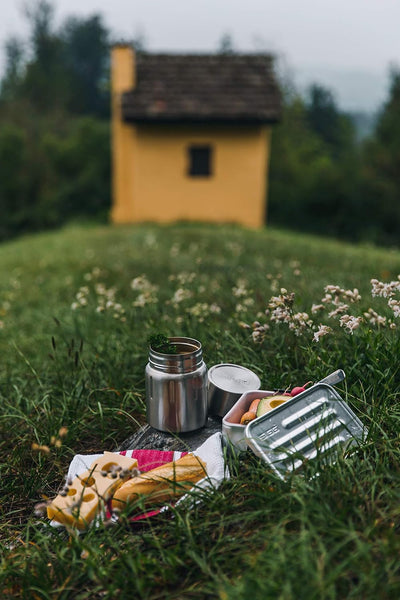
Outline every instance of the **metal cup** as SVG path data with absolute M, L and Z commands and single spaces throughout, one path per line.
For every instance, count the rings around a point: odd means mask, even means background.
M 207 368 L 203 360 L 201 343 L 195 339 L 183 337 L 170 337 L 169 341 L 176 346 L 177 354 L 165 354 L 154 351 L 150 346 L 149 359 L 145 372 L 147 421 L 153 427 L 159 430 L 169 432 L 186 432 L 198 429 L 205 425 L 207 418 Z
M 241 396 L 246 391 L 259 389 L 261 384 L 259 377 L 254 372 L 243 366 L 227 363 L 222 364 L 218 364 L 210 368 L 208 372 L 208 396 L 209 414 L 222 417 L 228 412 Z

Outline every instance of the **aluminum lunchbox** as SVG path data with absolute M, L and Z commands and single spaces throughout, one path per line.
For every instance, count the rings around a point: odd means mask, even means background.
M 296 396 L 290 398 L 284 403 L 251 422 L 245 427 L 239 424 L 243 410 L 248 408 L 252 400 L 263 394 L 267 396 L 270 392 L 253 392 L 244 395 L 226 416 L 223 423 L 223 434 L 237 450 L 243 450 L 249 447 L 263 460 L 276 475 L 282 479 L 290 473 L 301 468 L 304 461 L 319 457 L 330 462 L 334 461 L 336 454 L 363 440 L 367 433 L 366 428 L 333 387 L 324 383 L 317 383 Z

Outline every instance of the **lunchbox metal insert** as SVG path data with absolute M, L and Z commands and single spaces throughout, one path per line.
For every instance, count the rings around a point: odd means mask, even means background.
M 282 479 L 288 474 L 301 468 L 304 461 L 319 457 L 328 462 L 334 462 L 336 454 L 357 443 L 365 437 L 366 431 L 362 423 L 331 385 L 318 383 L 262 416 L 249 423 L 246 427 L 244 433 L 247 445 Z

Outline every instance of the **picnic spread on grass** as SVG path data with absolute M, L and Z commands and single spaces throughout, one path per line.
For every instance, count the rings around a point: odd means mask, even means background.
M 185 337 L 167 337 L 158 335 L 150 339 L 148 363 L 146 367 L 146 415 L 148 424 L 140 430 L 117 451 L 91 455 L 76 455 L 71 462 L 65 481 L 58 494 L 47 506 L 47 516 L 55 527 L 63 526 L 84 530 L 103 521 L 116 521 L 125 513 L 132 524 L 181 506 L 188 508 L 195 502 L 201 501 L 201 494 L 216 488 L 230 475 L 226 460 L 227 452 L 239 453 L 250 449 L 262 460 L 274 475 L 282 479 L 301 469 L 305 461 L 319 459 L 326 463 L 333 462 L 338 453 L 347 451 L 365 437 L 367 430 L 333 387 L 346 377 L 341 368 L 317 383 L 308 382 L 285 390 L 260 390 L 261 382 L 257 375 L 246 367 L 229 363 L 216 364 L 208 370 L 203 360 L 201 342 Z

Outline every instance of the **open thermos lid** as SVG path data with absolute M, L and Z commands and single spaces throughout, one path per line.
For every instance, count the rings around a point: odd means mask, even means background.
M 208 407 L 210 415 L 217 415 L 222 417 L 228 412 L 243 393 L 252 390 L 257 390 L 261 387 L 261 382 L 259 378 L 254 372 L 247 368 L 239 365 L 227 363 L 218 364 L 210 368 L 208 372 Z

